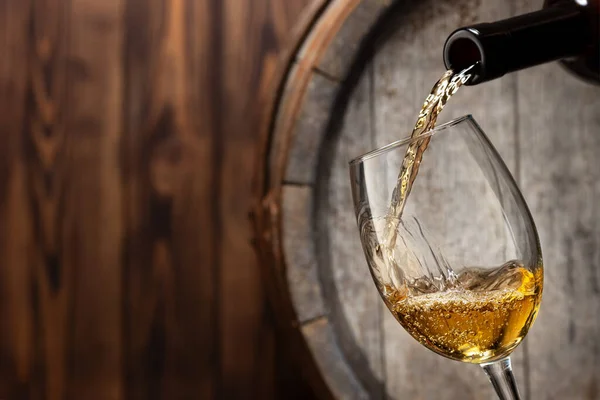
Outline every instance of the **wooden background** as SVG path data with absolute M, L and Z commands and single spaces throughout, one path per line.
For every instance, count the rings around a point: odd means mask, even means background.
M 252 248 L 247 213 L 251 203 L 250 192 L 262 99 L 278 56 L 310 0 L 0 0 L 0 399 L 222 399 L 275 398 L 291 391 L 300 398 L 311 398 L 302 381 L 281 354 Z

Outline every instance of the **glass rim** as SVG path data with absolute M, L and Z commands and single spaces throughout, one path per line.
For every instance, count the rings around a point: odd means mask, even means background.
M 471 114 L 467 114 L 435 127 L 435 128 L 415 138 L 409 136 L 370 151 L 356 157 L 349 161 L 349 165 L 354 165 L 388 152 L 411 143 L 415 141 L 434 136 L 437 133 L 468 120 L 475 122 L 473 117 Z

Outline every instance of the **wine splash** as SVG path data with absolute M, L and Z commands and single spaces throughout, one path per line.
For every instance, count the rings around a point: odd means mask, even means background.
M 419 137 L 427 133 L 435 127 L 439 114 L 449 100 L 471 77 L 470 72 L 479 64 L 475 64 L 455 74 L 452 70 L 446 71 L 433 87 L 426 99 L 421 109 L 411 135 L 412 140 L 407 148 L 392 196 L 390 206 L 387 213 L 385 226 L 383 232 L 383 242 L 376 246 L 375 250 L 377 258 L 383 261 L 384 267 L 388 272 L 401 274 L 402 269 L 398 266 L 394 256 L 394 250 L 403 210 L 415 179 L 424 153 L 430 141 L 430 136 L 419 139 Z M 446 278 L 453 279 L 454 273 L 449 265 L 445 265 L 447 274 L 443 274 Z M 402 281 L 402 277 L 398 275 L 396 281 Z
M 471 77 L 469 73 L 477 64 L 463 70 L 456 74 L 451 70 L 446 71 L 433 87 L 426 99 L 421 109 L 411 135 L 412 142 L 408 146 L 396 184 L 392 194 L 391 204 L 387 217 L 387 223 L 385 236 L 386 240 L 384 246 L 391 249 L 395 246 L 397 228 L 407 199 L 418 171 L 423 155 L 430 141 L 429 136 L 420 140 L 414 140 L 427 133 L 435 127 L 438 116 L 448 101 Z

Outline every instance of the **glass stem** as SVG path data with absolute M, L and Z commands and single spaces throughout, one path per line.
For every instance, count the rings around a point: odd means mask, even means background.
M 512 370 L 510 358 L 508 357 L 503 359 L 488 363 L 481 364 L 481 366 L 487 375 L 495 390 L 500 400 L 520 400 L 521 398 L 518 391 L 516 382 Z

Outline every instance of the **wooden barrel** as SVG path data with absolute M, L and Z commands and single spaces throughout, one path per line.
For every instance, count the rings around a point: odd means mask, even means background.
M 346 162 L 359 154 L 408 135 L 426 93 L 443 71 L 442 48 L 445 38 L 454 28 L 478 21 L 490 21 L 535 10 L 540 4 L 519 0 L 496 1 L 462 0 L 389 1 L 381 0 L 335 0 L 314 2 L 312 14 L 298 28 L 296 45 L 290 49 L 275 80 L 277 84 L 266 116 L 255 188 L 258 201 L 253 212 L 258 251 L 275 313 L 292 354 L 321 398 L 466 399 L 495 398 L 483 372 L 476 366 L 449 361 L 425 349 L 404 331 L 385 308 L 370 277 L 361 248 L 352 207 Z M 531 208 L 540 233 L 545 259 L 545 286 L 541 311 L 525 342 L 513 353 L 513 366 L 525 399 L 600 399 L 600 208 L 597 201 L 600 191 L 600 89 L 577 80 L 556 64 L 547 64 L 474 87 L 462 88 L 440 116 L 444 121 L 468 113 L 473 114 L 490 137 L 518 181 Z

